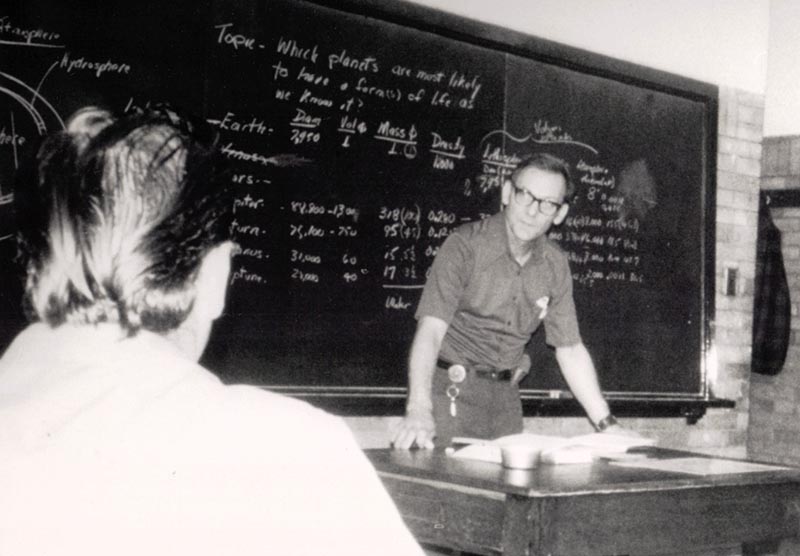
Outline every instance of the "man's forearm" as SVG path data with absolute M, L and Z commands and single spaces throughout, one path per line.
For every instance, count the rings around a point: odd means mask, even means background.
M 590 355 L 583 344 L 572 346 L 557 348 L 556 357 L 564 377 L 573 394 L 584 409 L 589 419 L 595 424 L 610 414 L 609 407 L 602 393 L 595 368 Z

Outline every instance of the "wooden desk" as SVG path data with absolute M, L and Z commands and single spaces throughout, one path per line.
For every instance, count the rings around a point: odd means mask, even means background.
M 620 467 L 601 460 L 591 464 L 543 465 L 531 471 L 506 470 L 497 464 L 454 459 L 439 451 L 370 450 L 366 451 L 409 526 L 420 542 L 478 554 L 549 556 L 672 554 L 698 554 L 724 546 L 744 546 L 744 554 L 754 554 L 766 543 L 772 550 L 779 539 L 797 536 L 800 529 L 800 470 L 776 469 L 755 472 L 698 476 L 684 473 Z M 650 448 L 649 456 L 664 459 L 698 455 Z

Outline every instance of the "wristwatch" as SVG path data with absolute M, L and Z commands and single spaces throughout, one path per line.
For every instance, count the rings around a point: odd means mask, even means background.
M 593 425 L 597 432 L 603 432 L 610 427 L 619 423 L 613 414 L 608 414 L 608 415 Z

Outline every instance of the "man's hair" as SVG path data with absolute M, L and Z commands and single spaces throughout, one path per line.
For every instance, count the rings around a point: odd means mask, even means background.
M 566 186 L 564 198 L 565 202 L 569 202 L 575 193 L 575 185 L 572 179 L 569 164 L 562 159 L 547 153 L 533 153 L 522 158 L 511 175 L 511 179 L 515 181 L 523 170 L 530 168 L 536 168 L 541 170 L 559 174 L 563 176 L 565 180 Z
M 194 280 L 203 257 L 210 249 L 228 239 L 232 206 L 223 174 L 223 162 L 217 148 L 217 139 L 209 125 L 165 107 L 155 107 L 117 118 L 98 108 L 84 108 L 71 117 L 64 131 L 47 138 L 39 150 L 32 171 L 32 183 L 20 183 L 14 200 L 18 218 L 18 251 L 26 270 L 24 310 L 29 318 L 57 326 L 65 322 L 88 324 L 115 322 L 132 334 L 142 328 L 161 333 L 178 327 L 189 314 L 195 299 Z

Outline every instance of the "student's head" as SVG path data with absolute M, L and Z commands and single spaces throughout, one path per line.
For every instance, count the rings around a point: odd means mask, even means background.
M 568 201 L 574 193 L 574 185 L 571 178 L 568 163 L 556 157 L 545 153 L 537 153 L 523 159 L 512 174 L 503 184 L 501 196 L 507 222 L 514 239 L 521 242 L 531 241 L 545 234 L 553 224 L 560 224 L 564 219 L 568 211 Z
M 228 240 L 231 203 L 223 180 L 215 136 L 203 121 L 193 120 L 167 108 L 149 109 L 117 118 L 102 110 L 87 107 L 73 115 L 64 131 L 47 138 L 37 154 L 32 183 L 21 185 L 15 199 L 19 222 L 20 253 L 26 266 L 25 306 L 30 318 L 52 325 L 116 323 L 131 336 L 141 329 L 169 335 L 184 326 L 200 326 L 198 341 L 204 347 L 210 325 L 223 308 L 231 245 Z

